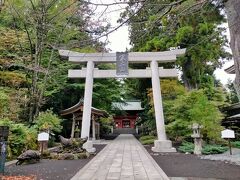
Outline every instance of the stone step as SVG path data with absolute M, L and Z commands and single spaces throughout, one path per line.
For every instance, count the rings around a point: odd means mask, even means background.
M 132 128 L 118 128 L 120 129 L 115 129 L 113 130 L 113 134 L 136 134 L 136 129 Z

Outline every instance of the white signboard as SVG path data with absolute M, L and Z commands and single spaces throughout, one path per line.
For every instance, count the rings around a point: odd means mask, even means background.
M 226 129 L 226 130 L 221 131 L 221 137 L 224 138 L 235 138 L 235 134 L 233 130 Z
M 45 132 L 41 132 L 43 133 L 39 133 L 38 136 L 38 141 L 48 141 L 49 139 L 49 134 Z

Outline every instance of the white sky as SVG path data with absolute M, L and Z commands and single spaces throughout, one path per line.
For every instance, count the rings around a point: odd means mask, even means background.
M 125 25 L 112 33 L 108 35 L 108 39 L 109 43 L 108 42 L 107 48 L 110 49 L 110 52 L 117 52 L 126 51 L 126 49 L 130 49 L 128 29 L 129 28 Z M 121 11 L 121 10 L 118 9 L 122 9 L 126 6 L 122 5 L 118 5 L 114 6 L 109 6 L 105 13 L 104 12 L 105 15 L 101 17 L 107 19 L 105 20 L 111 23 L 112 27 L 116 27 L 118 25 L 117 20 L 119 19 Z M 227 73 L 223 70 L 229 67 L 233 64 L 233 60 L 225 63 L 221 69 L 217 69 L 214 73 L 217 79 L 219 79 L 224 85 L 226 84 L 228 80 L 232 80 L 236 77 L 234 75 L 227 74 Z M 95 2 L 106 3 L 110 3 L 115 2 L 120 0 L 92 0 Z M 105 9 L 105 7 L 97 7 L 99 8 L 95 11 L 100 13 L 101 14 Z M 229 31 L 225 32 L 229 38 Z M 103 37 L 102 41 L 106 41 Z M 231 52 L 230 48 L 229 51 Z
M 126 49 L 130 49 L 131 45 L 130 47 L 129 40 L 128 27 L 127 25 L 123 25 L 117 30 L 113 32 L 108 35 L 108 39 L 109 43 L 108 43 L 107 47 L 110 51 L 111 52 L 117 52 L 126 51 Z M 98 18 L 99 16 L 107 22 L 110 23 L 113 28 L 117 27 L 119 24 L 117 22 L 120 17 L 120 13 L 123 12 L 126 5 L 122 4 L 118 5 L 110 6 L 106 9 L 105 8 L 107 7 L 103 6 L 99 6 L 96 10 L 96 14 L 94 15 Z M 121 1 L 122 0 L 90 0 L 93 2 L 98 3 L 102 3 L 109 4 Z M 100 39 L 104 42 L 107 39 L 105 38 Z M 104 12 L 104 14 L 102 17 L 102 13 Z

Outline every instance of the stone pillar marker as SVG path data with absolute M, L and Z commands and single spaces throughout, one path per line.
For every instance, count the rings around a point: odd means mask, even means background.
M 71 133 L 71 138 L 74 138 L 75 125 L 76 123 L 75 115 L 73 113 L 73 119 Z
M 165 130 L 164 117 L 163 113 L 162 100 L 160 84 L 159 73 L 158 66 L 158 62 L 153 60 L 150 65 L 151 66 L 152 78 L 152 86 L 153 96 L 155 115 L 157 130 L 157 132 L 158 140 L 155 140 L 154 143 L 154 147 L 152 147 L 152 151 L 157 152 L 176 152 L 176 149 L 172 147 L 172 142 L 168 140 L 167 139 Z
M 96 136 L 95 123 L 95 119 L 93 114 L 92 119 L 92 141 L 95 141 L 96 140 Z
M 0 126 L 0 177 L 2 173 L 2 175 L 4 175 L 5 165 L 6 158 L 7 154 L 7 144 L 9 133 L 9 127 L 7 126 Z

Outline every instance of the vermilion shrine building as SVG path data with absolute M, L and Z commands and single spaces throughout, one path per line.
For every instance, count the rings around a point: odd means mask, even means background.
M 138 114 L 144 110 L 141 106 L 141 102 L 137 100 L 133 101 L 121 102 L 113 102 L 112 105 L 113 110 L 117 111 L 116 112 L 116 115 L 113 117 L 115 126 L 116 129 L 129 128 L 135 128 L 136 123 L 139 118 L 140 118 Z

